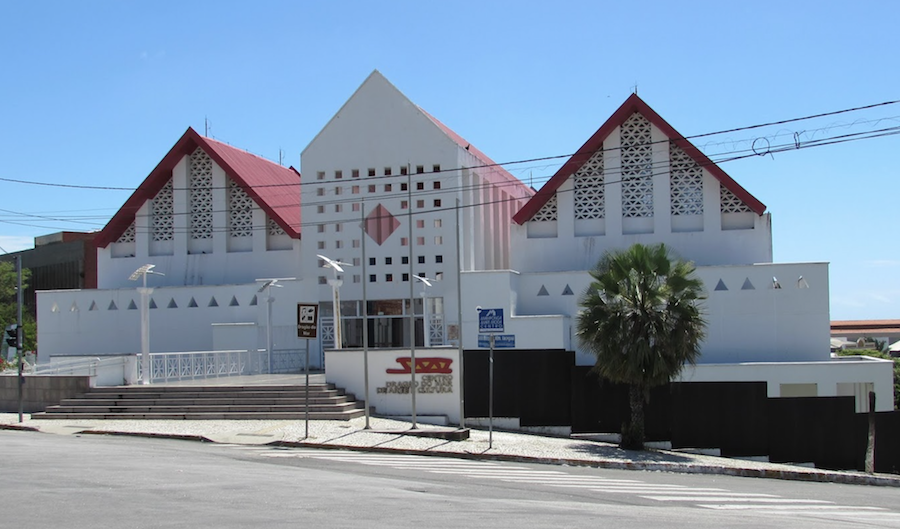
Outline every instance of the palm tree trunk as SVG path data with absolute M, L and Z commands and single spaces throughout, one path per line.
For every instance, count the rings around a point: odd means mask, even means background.
M 644 430 L 644 392 L 640 386 L 632 383 L 629 387 L 629 397 L 631 416 L 630 423 L 622 430 L 622 439 L 620 447 L 624 449 L 635 450 L 643 450 L 645 437 Z

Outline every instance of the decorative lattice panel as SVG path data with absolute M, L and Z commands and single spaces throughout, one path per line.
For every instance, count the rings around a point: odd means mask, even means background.
M 131 243 L 135 242 L 135 224 L 136 223 L 132 222 L 129 227 L 125 230 L 116 242 L 119 243 Z
M 281 227 L 275 220 L 267 216 L 267 231 L 268 235 L 272 236 L 276 236 L 285 235 L 285 231 Z
M 574 198 L 575 206 L 575 219 L 601 219 L 605 217 L 605 195 L 603 150 L 599 150 L 574 174 L 575 192 Z
M 531 220 L 540 222 L 543 221 L 557 221 L 557 197 L 555 193 L 552 198 L 533 216 Z
M 252 236 L 252 215 L 254 203 L 248 194 L 233 180 L 228 179 L 228 232 L 230 237 L 237 238 L 249 237 Z
M 171 178 L 155 196 L 151 203 L 151 241 L 169 241 L 174 239 L 174 227 L 173 184 Z
M 748 206 L 729 190 L 720 184 L 720 205 L 721 213 L 736 213 L 751 212 L 752 210 Z
M 703 178 L 702 167 L 680 147 L 674 143 L 670 143 L 669 147 L 670 167 L 670 184 L 671 212 L 672 216 L 689 215 L 703 215 Z
M 213 224 L 212 159 L 199 147 L 192 153 L 189 177 L 190 230 L 191 239 L 211 239 L 213 235 Z
M 644 116 L 636 112 L 623 123 L 620 129 L 621 153 L 622 195 L 622 209 L 623 217 L 653 217 L 653 186 L 651 124 Z

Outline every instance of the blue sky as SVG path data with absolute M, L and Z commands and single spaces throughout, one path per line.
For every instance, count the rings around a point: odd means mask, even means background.
M 900 99 L 900 3 L 893 1 L 587 2 L 413 2 L 167 1 L 0 2 L 0 178 L 50 183 L 136 188 L 189 125 L 202 133 L 206 117 L 213 137 L 268 158 L 299 166 L 299 153 L 373 69 L 378 69 L 411 99 L 499 162 L 573 153 L 637 87 L 639 95 L 682 134 L 689 136 Z M 773 215 L 775 262 L 829 261 L 832 319 L 900 319 L 900 251 L 896 197 L 900 196 L 899 134 L 807 149 L 809 141 L 900 126 L 900 103 L 862 111 L 698 139 L 694 143 L 716 161 L 755 145 L 800 143 L 804 148 L 722 163 L 721 167 L 766 205 Z M 126 191 L 75 189 L 0 181 L 0 245 L 6 252 L 31 247 L 33 237 L 61 230 L 100 229 L 130 194 Z M 512 173 L 539 186 L 563 160 L 508 166 Z

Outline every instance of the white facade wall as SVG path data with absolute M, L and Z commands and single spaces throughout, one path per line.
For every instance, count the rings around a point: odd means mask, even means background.
M 828 339 L 829 324 L 827 264 L 822 263 L 796 263 L 737 266 L 706 266 L 697 268 L 697 276 L 703 281 L 707 297 L 704 303 L 704 310 L 708 324 L 707 337 L 702 346 L 701 363 L 827 361 L 830 354 Z M 510 271 L 464 273 L 464 323 L 468 332 L 464 340 L 467 347 L 476 345 L 477 318 L 473 308 L 504 308 L 511 324 L 507 334 L 516 334 L 516 347 L 526 349 L 541 348 L 575 350 L 577 365 L 593 365 L 594 358 L 579 347 L 575 334 L 580 299 L 592 280 L 588 272 L 544 273 L 521 274 Z M 538 316 L 558 319 L 552 323 L 536 320 Z M 773 288 L 773 279 L 777 279 L 780 288 Z
M 866 411 L 868 404 L 868 390 L 876 391 L 876 411 L 891 411 L 893 407 L 893 363 L 889 360 L 861 357 L 844 357 L 818 362 L 786 362 L 719 364 L 699 364 L 695 366 L 686 366 L 678 382 L 756 382 L 763 381 L 767 383 L 767 396 L 773 398 L 788 396 L 783 394 L 791 386 L 806 385 L 815 391 L 808 396 L 856 396 L 858 412 Z
M 150 352 L 178 352 L 266 348 L 266 292 L 259 293 L 259 283 L 192 287 L 154 287 L 150 298 L 157 308 L 150 309 Z M 52 356 L 135 354 L 140 352 L 140 310 L 141 298 L 136 288 L 129 289 L 41 291 L 37 293 L 39 361 L 46 362 Z M 272 288 L 273 306 L 271 321 L 274 351 L 299 351 L 305 348 L 305 341 L 296 337 L 297 301 L 303 299 L 302 282 L 283 281 L 284 288 Z M 311 365 L 321 367 L 321 355 L 311 354 Z M 157 276 L 148 276 L 148 284 L 152 287 Z M 318 351 L 318 342 L 312 342 L 313 351 Z M 230 326 L 221 324 L 245 324 Z
M 449 373 L 430 373 L 417 368 L 416 381 L 420 390 L 416 395 L 416 410 L 418 418 L 424 422 L 428 422 L 427 416 L 446 416 L 450 423 L 460 424 L 460 383 L 462 379 L 462 371 L 459 361 L 459 351 L 455 348 L 416 349 L 417 366 L 422 359 L 439 359 L 448 363 Z M 411 397 L 408 390 L 412 375 L 408 373 L 389 373 L 388 371 L 403 371 L 397 358 L 410 358 L 410 349 L 382 349 L 369 351 L 368 355 L 369 375 L 369 405 L 375 407 L 375 412 L 381 415 L 408 416 L 412 413 Z M 354 394 L 358 400 L 365 400 L 365 379 L 363 350 L 326 350 L 326 380 Z

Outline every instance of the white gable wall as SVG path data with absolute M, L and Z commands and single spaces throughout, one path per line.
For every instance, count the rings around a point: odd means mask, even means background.
M 124 243 L 113 242 L 105 248 L 99 248 L 97 256 L 98 289 L 133 288 L 135 283 L 127 279 L 136 269 L 146 264 L 156 264 L 154 271 L 165 273 L 154 283 L 163 286 L 211 285 L 249 283 L 258 278 L 273 277 L 300 277 L 296 264 L 299 260 L 300 242 L 282 233 L 276 245 L 271 244 L 265 212 L 255 202 L 252 209 L 253 223 L 251 243 L 229 247 L 227 186 L 229 179 L 224 171 L 212 160 L 212 228 L 212 239 L 190 240 L 188 176 L 191 156 L 185 156 L 172 171 L 173 201 L 173 232 L 171 241 L 151 241 L 152 212 L 151 201 L 145 202 L 135 215 L 135 243 L 128 243 L 130 252 L 123 252 L 116 246 Z M 273 246 L 281 249 L 268 249 Z
M 333 290 L 326 282 L 334 277 L 331 269 L 321 269 L 316 253 L 354 265 L 345 271 L 340 292 L 341 300 L 362 300 L 362 281 L 366 281 L 367 300 L 410 298 L 410 284 L 402 278 L 411 268 L 403 262 L 412 246 L 413 274 L 441 279 L 426 291 L 428 297 L 445 299 L 444 310 L 448 323 L 456 323 L 457 238 L 462 236 L 463 269 L 497 269 L 509 266 L 509 221 L 527 197 L 511 202 L 509 194 L 526 189 L 519 183 L 516 188 L 495 168 L 489 168 L 446 133 L 379 73 L 374 71 L 302 153 L 302 172 L 304 229 L 302 271 L 316 290 L 314 297 L 321 302 L 330 302 Z M 368 216 L 381 205 L 400 225 L 378 245 L 374 234 L 366 240 L 366 270 L 362 267 L 362 214 Z M 414 296 L 420 297 L 423 286 L 417 283 L 413 286 Z M 463 207 L 457 222 L 457 200 Z M 412 238 L 408 220 L 412 211 Z M 402 190 L 409 182 L 411 191 Z
M 555 220 L 534 220 L 542 216 L 537 215 L 523 225 L 512 224 L 512 268 L 524 272 L 587 270 L 593 268 L 606 250 L 626 248 L 635 243 L 650 244 L 664 242 L 683 258 L 693 261 L 698 265 L 718 265 L 764 263 L 772 261 L 771 219 L 769 214 L 757 215 L 751 212 L 739 213 L 721 213 L 720 184 L 706 169 L 702 169 L 703 216 L 672 216 L 671 211 L 669 144 L 662 132 L 651 124 L 653 145 L 652 194 L 653 216 L 644 218 L 627 218 L 623 215 L 619 132 L 620 126 L 604 142 L 604 214 L 602 219 L 575 219 L 575 177 L 571 177 L 556 190 L 557 211 Z

